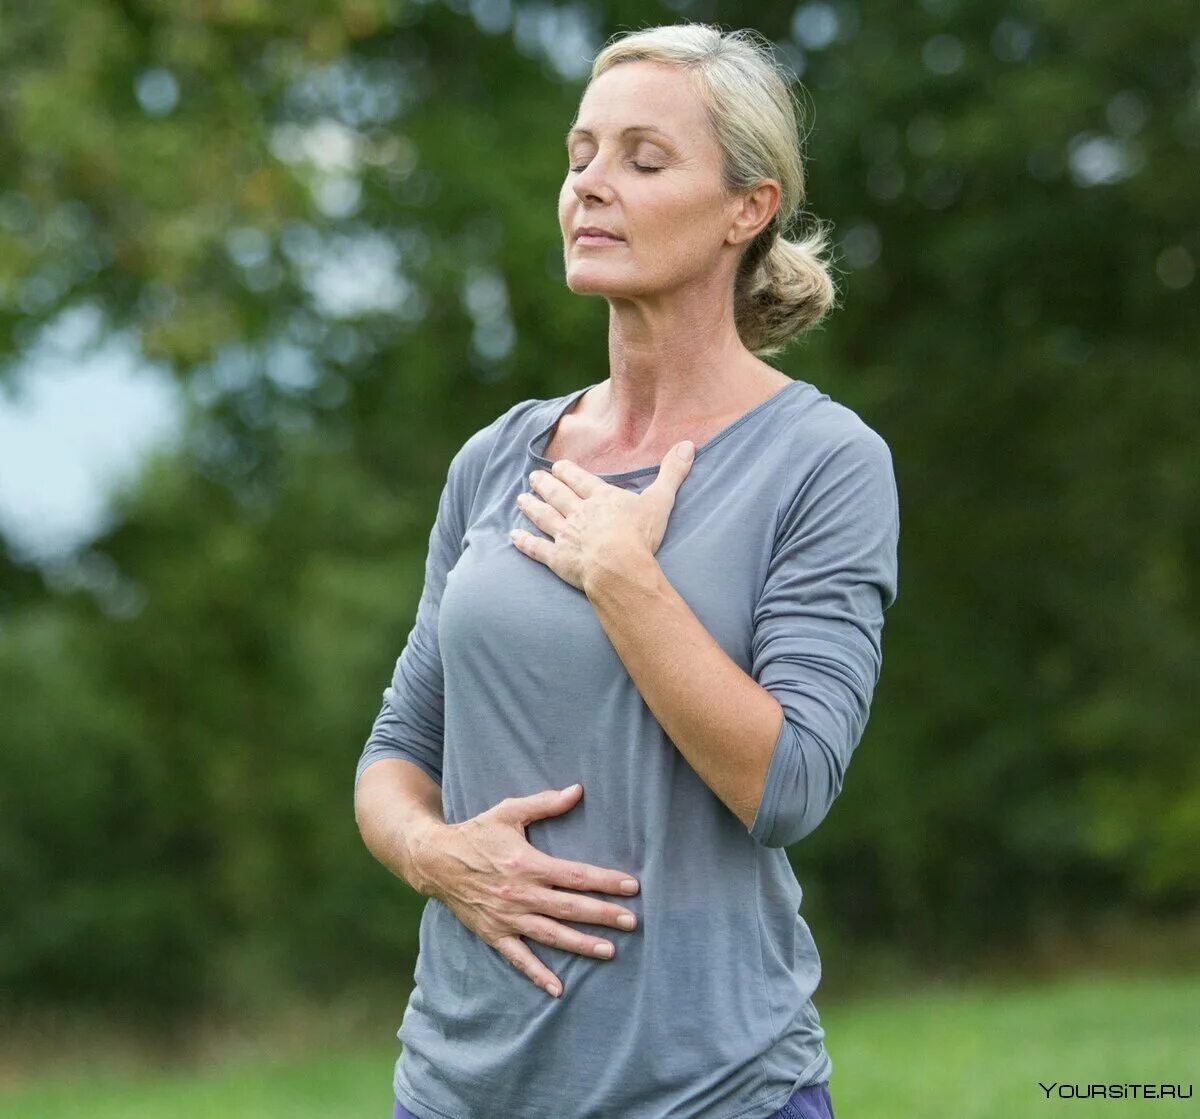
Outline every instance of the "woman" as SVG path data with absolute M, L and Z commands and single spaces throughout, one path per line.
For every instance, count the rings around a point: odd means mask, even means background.
M 427 896 L 413 991 L 397 1036 L 404 1045 L 394 1073 L 395 1116 L 423 1119 L 522 1117 L 549 1119 L 754 1119 L 832 1116 L 829 1058 L 812 998 L 821 960 L 799 908 L 802 892 L 783 849 L 816 828 L 839 792 L 880 672 L 883 614 L 897 593 L 898 506 L 888 445 L 852 411 L 758 359 L 822 318 L 835 294 L 820 256 L 824 233 L 790 244 L 780 234 L 805 197 L 793 101 L 769 50 L 754 34 L 683 24 L 628 34 L 600 53 L 567 141 L 569 168 L 559 199 L 567 284 L 574 293 L 603 295 L 610 305 L 609 379 L 555 399 L 523 401 L 470 438 L 452 460 L 434 524 L 418 615 L 357 768 L 355 813 L 370 851 Z

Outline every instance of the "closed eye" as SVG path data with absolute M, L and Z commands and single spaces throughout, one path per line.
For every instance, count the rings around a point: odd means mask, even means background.
M 659 167 L 642 165 L 633 161 L 631 165 L 641 173 L 651 173 L 660 171 L 664 168 Z M 581 165 L 577 167 L 573 166 L 568 168 L 572 172 L 579 173 L 586 169 L 586 165 Z

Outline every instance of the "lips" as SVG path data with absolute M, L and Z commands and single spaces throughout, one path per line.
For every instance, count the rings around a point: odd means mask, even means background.
M 604 239 L 616 241 L 624 240 L 608 231 L 597 227 L 582 227 L 576 231 L 575 236 L 576 241 L 582 238 Z

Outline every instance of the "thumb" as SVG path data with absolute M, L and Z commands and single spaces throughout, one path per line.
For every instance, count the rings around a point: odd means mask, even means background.
M 684 440 L 673 447 L 662 460 L 659 473 L 652 486 L 658 489 L 668 488 L 672 498 L 690 471 L 695 453 L 695 444 L 689 440 Z
M 545 790 L 528 796 L 511 798 L 517 814 L 523 822 L 560 814 L 566 811 L 576 803 L 583 787 L 577 783 L 569 788 Z

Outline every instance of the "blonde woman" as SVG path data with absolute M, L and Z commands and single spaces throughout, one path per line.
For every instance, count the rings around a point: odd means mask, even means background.
M 569 290 L 609 302 L 608 379 L 557 398 L 522 401 L 469 438 L 452 460 L 432 532 L 419 611 L 356 769 L 356 816 L 368 849 L 425 895 L 414 989 L 403 1017 L 392 1091 L 400 1119 L 706 1119 L 831 1118 L 831 1061 L 813 999 L 822 969 L 785 848 L 817 828 L 839 792 L 880 675 L 883 616 L 897 592 L 898 502 L 888 444 L 850 409 L 760 360 L 820 320 L 835 301 L 821 231 L 792 242 L 783 233 L 805 199 L 799 134 L 786 74 L 757 34 L 686 23 L 625 34 L 600 52 L 565 145 L 568 167 L 558 203 Z

